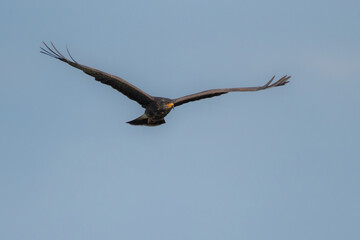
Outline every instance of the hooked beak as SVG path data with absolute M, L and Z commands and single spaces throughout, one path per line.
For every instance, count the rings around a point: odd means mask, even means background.
M 174 108 L 174 103 L 170 103 L 165 105 L 168 107 L 169 108 Z

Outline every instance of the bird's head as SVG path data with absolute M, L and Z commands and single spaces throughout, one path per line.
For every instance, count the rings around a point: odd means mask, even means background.
M 165 98 L 156 97 L 154 102 L 159 110 L 168 111 L 172 110 L 175 107 L 173 101 L 171 99 Z
M 173 109 L 174 107 L 174 103 L 170 100 L 172 99 L 162 98 L 161 100 L 163 108 L 169 110 Z

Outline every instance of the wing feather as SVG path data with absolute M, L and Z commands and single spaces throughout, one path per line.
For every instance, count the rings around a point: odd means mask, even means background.
M 222 95 L 231 92 L 237 92 L 256 91 L 268 89 L 274 87 L 282 86 L 289 82 L 290 76 L 285 75 L 280 79 L 274 83 L 271 82 L 274 80 L 275 76 L 272 77 L 265 85 L 256 87 L 231 88 L 217 89 L 208 90 L 178 98 L 174 99 L 173 98 L 174 106 L 179 106 L 186 103 L 203 99 Z
M 44 41 L 43 43 L 46 49 L 42 47 L 40 52 L 51 57 L 55 58 L 81 70 L 87 74 L 92 76 L 98 81 L 105 84 L 110 86 L 117 90 L 129 98 L 139 103 L 142 107 L 146 108 L 147 105 L 155 99 L 155 98 L 138 88 L 121 78 L 90 67 L 85 66 L 77 63 L 71 55 L 68 49 L 67 50 L 71 60 L 68 59 L 61 54 L 56 48 L 51 41 L 52 50 Z

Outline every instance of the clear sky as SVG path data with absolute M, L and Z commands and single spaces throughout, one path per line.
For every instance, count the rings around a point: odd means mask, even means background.
M 323 239 L 360 239 L 360 162 L 359 146 L 360 94 L 360 4 L 359 0 L 319 1 L 188 0 L 54 1 L 5 1 L 0 2 L 0 48 L 1 52 L 0 123 L 0 239 L 12 240 L 133 239 L 167 240 L 171 239 L 245 239 L 249 240 L 268 239 L 284 240 Z M 53 41 L 63 53 L 67 45 L 77 62 L 120 76 L 152 95 L 174 98 L 212 88 L 252 86 L 262 85 L 273 76 L 292 75 L 291 82 L 286 86 L 261 92 L 233 93 L 181 106 L 167 116 L 165 125 L 151 128 L 132 126 L 124 123 L 141 115 L 144 109 L 107 85 L 102 85 L 80 71 L 38 52 L 42 40 Z

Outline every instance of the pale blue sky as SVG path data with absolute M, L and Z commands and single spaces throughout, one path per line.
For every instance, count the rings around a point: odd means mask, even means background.
M 1 56 L 0 121 L 0 239 L 12 240 L 115 239 L 245 239 L 249 240 L 268 239 L 360 239 L 359 137 L 360 103 L 360 1 L 202 1 L 198 0 L 168 1 L 162 0 L 144 1 L 124 0 L 115 1 L 1 1 L 0 6 Z M 144 110 L 136 103 L 70 66 L 39 53 L 42 40 L 53 41 L 62 52 L 67 45 L 78 62 L 122 77 L 153 95 L 173 98 L 212 88 L 254 86 L 263 84 L 273 75 L 292 75 L 292 81 L 287 86 L 260 92 L 230 94 L 181 106 L 168 115 L 166 124 L 155 128 L 135 127 L 124 123 L 142 114 Z

